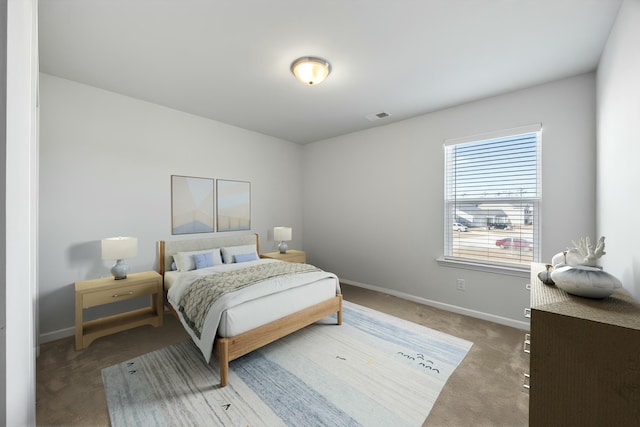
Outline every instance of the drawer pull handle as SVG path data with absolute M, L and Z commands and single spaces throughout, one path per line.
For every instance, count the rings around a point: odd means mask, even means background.
M 523 386 L 526 389 L 530 389 L 530 374 L 526 373 L 524 373 Z
M 525 308 L 524 311 L 524 317 L 529 318 L 531 317 L 531 308 Z
M 132 291 L 130 291 L 124 294 L 116 294 L 112 295 L 112 298 L 115 298 L 123 296 L 132 295 L 133 295 L 134 292 Z

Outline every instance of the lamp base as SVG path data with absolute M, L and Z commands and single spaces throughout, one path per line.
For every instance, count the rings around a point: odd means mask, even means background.
M 286 242 L 282 241 L 281 242 L 278 247 L 280 252 L 280 253 L 285 254 L 288 248 Z
M 127 277 L 127 267 L 124 261 L 124 259 L 118 259 L 116 263 L 111 269 L 111 272 L 114 277 L 115 280 L 119 280 L 124 279 Z

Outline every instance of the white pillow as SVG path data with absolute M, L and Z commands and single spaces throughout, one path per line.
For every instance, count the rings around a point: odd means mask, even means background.
M 259 258 L 255 244 L 251 244 L 249 245 L 242 245 L 238 246 L 226 247 L 221 248 L 222 256 L 224 264 L 230 264 L 234 262 L 234 255 L 255 254 L 257 259 Z
M 196 266 L 193 256 L 195 254 L 209 253 L 210 251 L 213 255 L 214 265 L 221 265 L 222 263 L 221 252 L 219 248 L 214 249 L 210 249 L 198 251 L 183 252 L 179 252 L 173 255 L 174 260 L 176 264 L 177 270 L 181 272 L 195 270 Z

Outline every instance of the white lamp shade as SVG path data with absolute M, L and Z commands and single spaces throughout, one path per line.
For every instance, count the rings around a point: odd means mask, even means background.
M 102 240 L 102 259 L 109 260 L 114 260 L 130 258 L 137 256 L 137 238 L 129 237 L 116 237 L 112 238 L 107 238 Z
M 274 232 L 274 240 L 277 241 L 290 241 L 292 238 L 292 228 L 288 227 L 274 227 L 273 234 Z

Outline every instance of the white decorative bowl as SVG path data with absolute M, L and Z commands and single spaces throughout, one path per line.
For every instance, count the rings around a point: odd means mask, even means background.
M 609 296 L 618 289 L 622 288 L 622 284 L 616 277 L 597 268 L 584 266 L 563 266 L 552 271 L 551 277 L 556 286 L 565 291 L 574 295 L 591 298 L 604 298 Z

